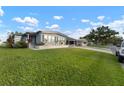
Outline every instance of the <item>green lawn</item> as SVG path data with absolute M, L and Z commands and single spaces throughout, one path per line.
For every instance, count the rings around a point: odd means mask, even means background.
M 69 48 L 65 49 L 58 49 L 42 50 L 36 51 L 28 49 L 16 49 L 0 48 L 0 85 L 124 85 L 124 70 L 122 69 L 115 56 L 109 54 L 98 52 L 80 49 Z

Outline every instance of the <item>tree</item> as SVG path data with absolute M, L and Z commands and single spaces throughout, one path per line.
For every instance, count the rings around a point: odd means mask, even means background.
M 13 34 L 18 35 L 22 35 L 22 33 L 17 31 Z
M 7 42 L 8 47 L 13 48 L 14 38 L 14 34 L 15 33 L 11 32 L 8 37 Z
M 121 45 L 121 43 L 123 40 L 123 38 L 118 36 L 118 38 L 116 35 L 116 37 L 112 39 L 112 44 L 115 45 Z
M 82 38 L 84 38 L 91 42 L 93 42 L 95 44 L 99 44 L 104 45 L 112 43 L 114 43 L 113 39 L 114 41 L 116 39 L 120 39 L 122 38 L 117 38 L 117 36 L 119 33 L 114 30 L 111 29 L 107 26 L 102 26 L 95 29 L 92 29 L 90 33 L 87 35 Z

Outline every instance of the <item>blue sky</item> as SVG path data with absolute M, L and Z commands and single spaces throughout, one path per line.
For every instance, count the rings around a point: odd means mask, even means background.
M 0 7 L 0 39 L 5 40 L 8 32 L 16 31 L 23 32 L 32 31 L 36 31 L 40 29 L 44 29 L 49 30 L 58 31 L 68 35 L 74 38 L 78 38 L 87 34 L 90 32 L 91 28 L 95 28 L 102 25 L 106 25 L 119 32 L 121 36 L 123 36 L 122 34 L 124 31 L 124 7 L 118 6 L 120 7 L 114 6 L 109 7 L 105 6 L 101 7 L 97 6 L 98 7 L 93 6 L 89 7 L 90 6 L 68 6 L 70 7 L 62 6 L 55 6 L 57 7 L 49 6 L 26 6 L 14 6 L 16 7 L 8 6 L 2 6 L 4 7 Z

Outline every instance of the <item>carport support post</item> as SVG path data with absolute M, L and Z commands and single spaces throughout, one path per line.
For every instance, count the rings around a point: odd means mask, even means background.
M 76 45 L 76 39 L 75 41 L 75 47 Z
M 75 47 L 77 43 L 75 39 Z
M 74 48 L 75 46 L 75 39 L 74 41 Z

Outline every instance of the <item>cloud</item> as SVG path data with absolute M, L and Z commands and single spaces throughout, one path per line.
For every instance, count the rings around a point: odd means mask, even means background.
M 23 23 L 26 24 L 30 26 L 37 26 L 39 22 L 36 18 L 32 17 L 26 17 L 22 18 L 18 17 L 16 17 L 11 20 L 15 21 L 19 23 Z
M 91 30 L 91 28 L 87 28 L 83 29 L 79 28 L 73 31 L 68 31 L 70 30 L 63 32 L 70 37 L 77 39 L 79 39 L 79 37 L 82 37 L 88 34 L 89 34 L 89 33 Z
M 13 32 L 9 29 L 7 29 L 5 30 L 0 32 L 0 39 L 2 42 L 7 40 L 9 33 Z
M 65 18 L 62 16 L 54 16 L 52 17 L 56 20 L 60 20 Z
M 88 19 L 82 19 L 81 22 L 83 23 L 87 23 L 91 25 L 92 27 L 101 26 L 105 24 L 102 22 L 95 22 L 91 21 Z
M 49 25 L 50 23 L 48 21 L 44 24 Z
M 112 29 L 118 31 L 116 32 L 120 32 L 119 33 L 124 39 L 123 31 L 124 33 L 124 18 L 118 20 L 114 20 L 114 21 L 107 24 L 106 25 L 110 27 Z
M 111 21 L 108 25 L 113 28 L 124 28 L 123 25 L 124 27 L 124 19 L 120 19 L 122 20 L 116 20 L 112 22 Z
M 106 16 L 98 16 L 97 19 L 101 21 L 103 21 L 105 17 Z
M 124 38 L 123 31 L 124 33 L 124 17 L 123 15 L 120 19 L 114 20 L 111 22 L 104 24 L 106 23 L 100 22 L 92 22 L 91 20 L 90 25 L 93 26 L 91 27 L 95 29 L 96 28 L 99 26 L 104 26 L 102 25 L 107 26 L 108 26 L 112 29 L 117 31 L 118 32 L 120 33 L 118 34 Z
M 2 33 L 4 34 L 0 34 L 0 40 L 3 41 L 1 42 L 6 41 L 7 37 L 7 33 Z
M 73 37 L 79 39 L 79 37 L 82 37 L 88 34 L 89 34 L 90 30 L 91 32 L 91 27 L 90 29 L 89 27 L 84 29 L 78 28 L 75 33 L 72 34 Z
M 0 16 L 3 16 L 4 14 L 4 10 L 3 12 L 2 7 L 0 7 Z
M 17 27 L 20 29 L 25 32 L 35 31 L 34 30 L 34 28 L 32 27 L 25 26 L 27 27 L 22 26 L 21 27 Z
M 81 22 L 83 23 L 87 23 L 91 21 L 88 19 L 82 19 Z
M 13 18 L 12 20 L 17 22 L 24 23 L 25 23 L 25 21 L 19 17 L 15 17 L 17 18 Z
M 56 30 L 60 28 L 61 27 L 57 24 L 54 24 L 50 26 L 46 26 L 46 28 Z
M 68 35 L 68 36 L 72 34 L 72 31 L 68 30 L 67 31 L 63 31 L 64 34 Z
M 90 22 L 90 25 L 94 27 L 95 26 L 101 26 L 105 24 L 101 22 Z

